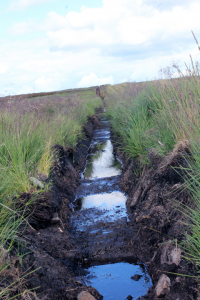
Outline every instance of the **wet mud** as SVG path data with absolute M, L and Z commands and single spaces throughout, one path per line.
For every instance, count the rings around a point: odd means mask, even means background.
M 100 282 L 101 292 L 103 299 L 125 299 L 129 296 L 135 299 L 145 294 L 151 285 L 151 279 L 146 271 L 146 266 L 140 263 L 140 275 L 137 284 L 138 288 L 135 287 L 132 279 L 137 272 L 138 260 L 135 259 L 129 242 L 132 236 L 132 229 L 128 227 L 129 221 L 127 217 L 126 206 L 127 197 L 120 187 L 122 175 L 122 163 L 113 152 L 113 147 L 110 138 L 110 130 L 108 121 L 102 119 L 100 123 L 100 128 L 94 132 L 93 139 L 89 151 L 87 159 L 86 167 L 82 175 L 81 183 L 77 190 L 75 199 L 72 204 L 73 210 L 70 226 L 70 232 L 74 236 L 79 247 L 83 252 L 84 258 L 80 265 L 83 270 L 82 277 L 78 278 L 80 282 L 84 282 L 91 277 L 90 273 L 84 278 L 84 270 L 92 270 L 95 268 L 101 270 L 101 274 L 96 273 L 92 276 L 93 280 L 89 281 L 91 285 L 96 285 L 97 290 Z M 131 273 L 128 279 L 122 280 L 126 273 Z M 108 284 L 108 278 L 112 278 L 111 282 Z M 102 278 L 107 278 L 104 282 Z M 129 290 L 127 288 L 129 281 Z
M 146 266 L 136 258 L 132 250 L 131 240 L 133 233 L 127 217 L 126 204 L 127 197 L 120 187 L 122 176 L 122 166 L 120 160 L 114 155 L 110 139 L 109 124 L 105 119 L 99 122 L 100 116 L 89 121 L 84 140 L 80 142 L 75 151 L 57 146 L 58 161 L 52 170 L 51 178 L 53 183 L 49 197 L 40 200 L 36 207 L 29 221 L 34 230 L 27 228 L 24 234 L 30 253 L 24 257 L 24 269 L 37 270 L 27 278 L 27 288 L 37 288 L 37 296 L 42 299 L 76 299 L 80 292 L 87 291 L 97 299 L 102 299 L 101 293 L 92 286 L 92 282 L 87 283 L 89 269 L 95 266 L 117 267 L 119 273 L 123 271 L 122 265 L 131 270 L 129 285 L 133 287 L 131 295 L 124 290 L 125 294 L 135 299 L 139 296 L 145 294 L 151 284 L 151 279 L 147 272 Z M 115 290 L 118 285 L 117 280 L 115 287 L 110 286 L 109 293 L 106 292 L 107 288 L 101 292 L 106 300 L 111 293 L 116 298 Z M 131 277 L 139 276 L 138 282 L 140 293 L 133 289 L 135 282 Z M 60 220 L 56 223 L 52 222 L 55 212 Z M 134 266 L 140 267 L 140 274 L 133 273 L 138 271 Z M 123 291 L 123 280 L 119 289 Z M 41 208 L 43 204 L 47 204 L 43 210 Z M 110 277 L 115 276 L 110 270 Z
M 99 121 L 97 116 L 88 119 L 88 123 L 83 129 L 83 138 L 79 142 L 76 149 L 67 149 L 59 145 L 55 145 L 56 155 L 56 160 L 49 177 L 47 181 L 51 187 L 48 193 L 41 195 L 30 208 L 31 213 L 29 218 L 29 222 L 31 226 L 27 226 L 25 230 L 23 228 L 23 243 L 21 251 L 23 255 L 23 265 L 20 271 L 23 274 L 32 272 L 26 278 L 25 285 L 26 289 L 35 289 L 38 299 L 77 299 L 77 295 L 83 291 L 88 291 L 97 299 L 101 299 L 101 295 L 93 288 L 84 285 L 78 281 L 76 277 L 80 274 L 80 261 L 82 261 L 84 256 L 78 245 L 74 236 L 69 230 L 69 225 L 72 211 L 71 204 L 75 198 L 77 188 L 80 184 L 81 178 L 80 173 L 84 170 L 89 149 L 94 130 L 99 127 Z M 30 194 L 23 194 L 20 199 L 21 203 L 26 203 L 32 195 Z
M 189 153 L 187 146 L 180 144 L 174 151 L 164 158 L 159 156 L 152 150 L 148 154 L 150 165 L 139 169 L 139 164 L 135 161 L 126 158 L 124 154 L 119 151 L 121 145 L 113 138 L 113 142 L 115 145 L 115 150 L 124 163 L 120 187 L 127 193 L 128 197 L 126 204 L 129 218 L 129 228 L 132 232 L 132 237 L 129 243 L 131 246 L 131 250 L 140 261 L 145 262 L 148 267 L 148 273 L 150 274 L 153 284 L 146 295 L 139 300 L 148 299 L 182 300 L 197 299 L 199 294 L 197 279 L 197 271 L 196 267 L 184 259 L 181 249 L 181 244 L 185 239 L 184 232 L 189 229 L 183 225 L 185 222 L 185 217 L 181 210 L 181 205 L 185 205 L 192 206 L 192 202 L 186 190 L 182 186 L 183 182 L 183 177 L 180 171 L 176 172 L 179 166 L 187 167 L 187 163 L 184 159 L 182 153 Z
M 52 187 L 49 193 L 37 200 L 29 221 L 33 228 L 27 227 L 23 235 L 26 246 L 21 248 L 25 252 L 23 270 L 35 271 L 26 278 L 26 287 L 32 289 L 37 287 L 37 295 L 39 299 L 75 299 L 83 291 L 87 291 L 97 299 L 112 299 L 120 300 L 125 299 L 152 300 L 156 299 L 175 300 L 184 300 L 197 299 L 198 293 L 196 279 L 189 276 L 194 276 L 197 270 L 182 258 L 174 261 L 171 253 L 179 253 L 177 243 L 184 239 L 182 221 L 184 216 L 177 209 L 178 203 L 190 204 L 190 199 L 186 191 L 179 188 L 182 179 L 173 168 L 184 163 L 181 153 L 184 149 L 179 149 L 171 155 L 163 159 L 152 152 L 149 156 L 152 164 L 138 176 L 138 165 L 136 161 L 128 160 L 119 150 L 121 145 L 111 136 L 115 151 L 117 155 L 113 155 L 112 146 L 110 141 L 109 124 L 104 118 L 100 124 L 101 114 L 88 120 L 88 124 L 84 129 L 84 139 L 79 142 L 76 150 L 69 149 L 56 145 L 57 155 L 57 160 L 50 177 Z M 121 283 L 130 281 L 132 288 L 132 294 L 127 287 L 127 296 L 114 293 L 116 288 L 102 279 L 110 276 L 114 282 L 116 277 L 121 276 Z M 143 289 L 141 294 L 137 294 L 136 280 L 131 278 L 135 278 Z M 127 266 L 126 274 L 131 274 L 129 279 L 123 279 L 123 273 Z M 31 195 L 21 195 L 25 202 Z M 162 290 L 159 295 L 158 286 L 160 281 Z M 171 199 L 177 199 L 177 204 L 172 203 Z M 121 271 L 118 276 L 114 267 Z M 56 213 L 59 220 L 54 221 Z M 185 274 L 185 277 L 178 274 Z

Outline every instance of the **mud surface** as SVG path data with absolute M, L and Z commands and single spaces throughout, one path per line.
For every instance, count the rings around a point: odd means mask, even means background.
M 36 289 L 38 299 L 77 299 L 77 296 L 80 292 L 88 290 L 96 299 L 100 299 L 101 295 L 93 288 L 81 284 L 76 278 L 80 273 L 80 263 L 83 259 L 82 251 L 77 244 L 74 236 L 70 233 L 68 229 L 72 211 L 71 204 L 75 197 L 77 188 L 80 184 L 81 177 L 80 174 L 84 169 L 89 148 L 94 131 L 99 125 L 98 117 L 89 118 L 87 126 L 84 129 L 84 137 L 78 144 L 76 149 L 67 149 L 59 145 L 55 145 L 57 158 L 55 164 L 52 168 L 49 180 L 51 187 L 50 191 L 37 199 L 32 208 L 32 213 L 29 222 L 33 228 L 27 227 L 23 235 L 26 245 L 21 250 L 29 253 L 24 256 L 23 270 L 34 272 L 26 278 L 26 287 L 29 289 Z M 28 201 L 31 196 L 30 194 L 25 194 L 21 197 L 24 202 Z
M 177 246 L 176 241 L 183 241 L 182 224 L 183 216 L 171 200 L 176 199 L 179 203 L 190 204 L 190 199 L 186 192 L 181 190 L 180 185 L 182 179 L 172 168 L 184 163 L 180 154 L 183 149 L 179 149 L 170 156 L 165 158 L 157 157 L 155 153 L 148 154 L 152 163 L 139 177 L 135 176 L 138 172 L 137 163 L 126 159 L 119 151 L 115 140 L 115 150 L 123 163 L 122 171 L 120 171 L 120 161 L 115 157 L 106 161 L 106 151 L 110 146 L 108 131 L 103 140 L 97 130 L 92 143 L 92 137 L 96 129 L 108 130 L 108 124 L 105 119 L 101 125 L 97 117 L 90 119 L 85 130 L 85 138 L 79 144 L 76 150 L 56 146 L 58 159 L 51 173 L 52 187 L 50 193 L 37 201 L 30 222 L 34 229 L 27 227 L 24 237 L 29 252 L 24 259 L 24 269 L 37 270 L 28 277 L 27 288 L 37 288 L 37 294 L 40 299 L 77 299 L 77 295 L 83 291 L 89 291 L 97 300 L 102 298 L 101 294 L 94 288 L 87 286 L 88 269 L 98 265 L 125 263 L 133 265 L 139 262 L 145 272 L 141 274 L 132 274 L 132 277 L 149 273 L 153 284 L 146 295 L 137 299 L 156 299 L 155 288 L 161 276 L 166 273 L 171 283 L 159 298 L 170 300 L 182 300 L 197 299 L 197 284 L 194 278 L 181 276 L 177 274 L 193 275 L 197 273 L 194 266 L 188 263 L 182 258 L 176 263 L 171 259 L 171 255 Z M 113 171 L 104 175 L 102 168 L 100 178 L 93 162 L 98 161 L 100 168 L 103 162 Z M 54 213 L 58 214 L 59 221 L 54 223 Z M 135 296 L 134 289 L 132 294 L 127 293 L 128 299 Z M 23 195 L 23 200 L 28 199 L 29 195 Z M 88 159 L 88 164 L 85 170 L 86 158 Z M 125 299 L 116 297 L 112 299 L 120 300 Z M 128 195 L 127 202 L 124 195 Z M 101 203 L 100 207 L 95 203 Z M 162 285 L 165 286 L 167 281 Z
M 110 142 L 109 125 L 104 119 L 100 125 L 97 118 L 90 120 L 83 146 L 83 141 L 81 141 L 76 151 L 67 150 L 57 145 L 58 160 L 52 172 L 51 177 L 53 181 L 51 196 L 45 198 L 49 206 L 48 208 L 41 210 L 42 204 L 38 204 L 30 222 L 36 230 L 27 229 L 24 235 L 31 252 L 25 259 L 24 266 L 34 269 L 39 268 L 29 277 L 28 288 L 37 288 L 37 296 L 43 299 L 77 299 L 77 295 L 82 291 L 88 290 L 97 299 L 102 299 L 101 294 L 94 288 L 86 285 L 85 278 L 88 273 L 87 269 L 93 266 L 121 263 L 132 268 L 139 263 L 131 248 L 132 229 L 127 218 L 125 202 L 127 198 L 120 188 L 120 183 L 122 176 L 121 163 L 112 152 L 112 146 Z M 140 263 L 142 279 L 138 281 L 141 290 L 139 294 L 133 289 L 132 294 L 134 298 L 145 293 L 151 281 L 144 283 L 144 276 L 148 277 L 145 265 Z M 52 220 L 55 213 L 59 216 L 60 222 L 52 225 Z M 136 275 L 133 268 L 130 276 Z M 103 178 L 99 178 L 98 167 Z M 112 295 L 112 285 L 109 291 Z M 133 286 L 132 279 L 128 278 Z M 91 138 L 94 133 L 93 139 L 91 144 Z M 121 265 L 117 268 L 120 272 Z M 86 166 L 86 157 L 88 162 Z
M 115 149 L 124 163 L 120 186 L 129 196 L 126 204 L 129 217 L 129 222 L 128 226 L 132 233 L 132 237 L 130 241 L 132 253 L 140 260 L 146 264 L 154 285 L 149 291 L 145 297 L 139 299 L 150 299 L 181 300 L 198 299 L 198 290 L 197 279 L 192 276 L 197 276 L 197 269 L 180 255 L 181 251 L 180 247 L 185 238 L 183 233 L 188 229 L 183 226 L 186 217 L 181 213 L 181 204 L 185 205 L 192 206 L 190 198 L 186 191 L 181 186 L 183 182 L 183 176 L 175 170 L 180 166 L 186 167 L 186 162 L 183 158 L 183 153 L 190 153 L 188 148 L 180 145 L 170 154 L 164 158 L 157 155 L 153 150 L 149 152 L 148 156 L 151 162 L 149 166 L 143 168 L 141 175 L 136 176 L 139 172 L 137 161 L 127 160 L 124 155 L 120 153 L 117 141 L 113 139 L 115 145 Z M 167 276 L 169 281 L 169 285 L 158 298 L 156 295 L 156 288 L 163 275 Z M 162 287 L 166 286 L 167 281 L 165 281 Z
M 96 270 L 101 270 L 101 274 L 96 273 L 90 283 L 95 285 L 97 289 L 100 287 L 104 299 L 124 299 L 129 296 L 135 299 L 144 294 L 145 294 L 151 284 L 151 279 L 146 272 L 146 268 L 144 264 L 139 265 L 141 280 L 138 279 L 137 288 L 135 287 L 131 278 L 136 274 L 138 261 L 135 259 L 131 250 L 131 246 L 128 242 L 132 236 L 132 230 L 129 228 L 126 210 L 126 203 L 127 197 L 120 188 L 120 184 L 122 172 L 121 170 L 122 166 L 120 161 L 113 153 L 113 147 L 110 138 L 110 134 L 109 123 L 102 118 L 99 129 L 95 131 L 87 159 L 86 167 L 82 175 L 81 185 L 77 189 L 75 201 L 72 202 L 74 211 L 71 218 L 70 229 L 71 234 L 75 237 L 76 241 L 82 251 L 84 258 L 80 264 L 83 269 L 83 274 L 85 268 L 92 271 L 97 265 Z M 78 280 L 85 283 L 85 278 L 80 276 Z M 88 274 L 86 278 L 89 279 L 92 274 Z M 109 275 L 112 279 L 110 283 L 108 281 Z M 127 278 L 123 280 L 126 273 Z M 130 286 L 128 290 L 128 282 Z M 130 275 L 128 279 L 128 272 Z

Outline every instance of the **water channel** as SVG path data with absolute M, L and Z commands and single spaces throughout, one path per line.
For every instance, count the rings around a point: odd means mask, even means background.
M 77 191 L 76 198 L 73 204 L 74 211 L 72 217 L 73 230 L 77 238 L 80 242 L 84 256 L 83 273 L 77 279 L 83 283 L 95 287 L 103 296 L 103 300 L 116 299 L 114 300 L 132 299 L 136 299 L 146 293 L 152 284 L 151 279 L 147 273 L 145 265 L 136 262 L 132 259 L 133 255 L 123 249 L 123 242 L 125 238 L 125 231 L 128 221 L 125 204 L 127 197 L 120 189 L 119 184 L 121 173 L 122 164 L 113 152 L 113 148 L 110 137 L 109 121 L 102 117 L 100 129 L 96 130 L 88 154 L 86 166 L 82 176 L 82 181 L 80 186 Z

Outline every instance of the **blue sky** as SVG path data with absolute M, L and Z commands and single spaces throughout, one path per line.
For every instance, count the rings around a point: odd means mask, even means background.
M 160 68 L 168 66 L 174 61 L 179 61 L 182 66 L 184 62 L 189 63 L 189 54 L 191 54 L 194 60 L 199 60 L 200 54 L 191 33 L 192 29 L 200 41 L 200 28 L 199 21 L 200 1 L 189 0 L 76 0 L 11 0 L 0 3 L 0 16 L 1 20 L 0 35 L 0 95 L 47 91 L 89 86 L 109 83 L 113 84 L 125 81 L 137 81 L 150 80 L 156 77 Z
M 3 38 L 8 38 L 7 32 L 5 29 L 10 27 L 13 23 L 22 21 L 27 22 L 31 19 L 41 23 L 44 18 L 49 12 L 53 11 L 60 15 L 64 16 L 70 11 L 80 12 L 82 5 L 93 8 L 98 7 L 102 7 L 102 0 L 86 0 L 82 1 L 78 0 L 62 0 L 54 1 L 50 1 L 37 4 L 29 6 L 24 5 L 24 8 L 14 9 L 13 10 L 9 9 L 8 1 L 3 1 L 3 3 L 0 3 L 0 15 L 1 19 L 0 36 Z M 34 36 L 41 36 L 41 34 L 45 35 L 45 32 L 38 32 L 28 37 L 20 37 L 25 39 L 27 38 L 31 38 Z M 10 6 L 12 2 L 18 2 L 16 1 L 10 1 Z M 29 2 L 29 0 L 26 1 Z

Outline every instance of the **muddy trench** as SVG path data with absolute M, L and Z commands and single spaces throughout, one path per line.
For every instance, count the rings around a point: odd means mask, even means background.
M 151 279 L 147 272 L 146 266 L 135 259 L 129 245 L 126 241 L 128 236 L 132 235 L 128 225 L 129 221 L 126 209 L 126 196 L 119 186 L 121 178 L 122 168 L 122 163 L 113 152 L 113 148 L 110 137 L 110 128 L 109 123 L 103 116 L 100 121 L 100 127 L 95 132 L 90 146 L 85 169 L 81 176 L 81 183 L 77 190 L 75 199 L 72 204 L 73 211 L 70 224 L 70 231 L 74 236 L 83 254 L 83 260 L 80 264 L 78 280 L 84 284 L 91 285 L 97 289 L 103 296 L 104 300 L 113 299 L 136 299 L 146 293 L 151 284 Z
M 56 145 L 57 159 L 52 169 L 49 179 L 52 183 L 50 191 L 38 200 L 34 206 L 32 215 L 29 221 L 33 229 L 27 227 L 23 234 L 26 246 L 21 248 L 24 256 L 23 270 L 35 271 L 26 278 L 26 289 L 36 289 L 38 299 L 66 300 L 99 299 L 132 300 L 153 300 L 157 299 L 174 300 L 198 300 L 198 284 L 193 275 L 197 274 L 195 267 L 182 258 L 180 249 L 176 244 L 184 239 L 182 221 L 184 217 L 169 199 L 176 199 L 177 203 L 190 204 L 190 199 L 186 191 L 180 188 L 182 181 L 181 177 L 173 168 L 184 163 L 178 149 L 175 153 L 163 159 L 153 152 L 148 154 L 152 164 L 138 176 L 138 167 L 137 162 L 126 158 L 122 152 L 120 143 L 112 136 L 109 123 L 102 112 L 98 111 L 96 116 L 88 119 L 87 125 L 83 128 L 84 136 L 79 142 L 76 149 L 69 149 Z M 30 195 L 22 195 L 23 200 L 29 199 Z

